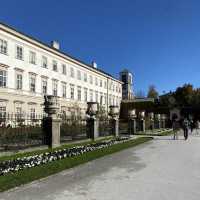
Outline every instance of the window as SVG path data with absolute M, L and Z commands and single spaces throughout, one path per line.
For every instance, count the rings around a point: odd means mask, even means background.
M 107 104 L 107 95 L 108 94 L 104 93 L 104 103 Z
M 31 51 L 30 50 L 29 58 L 29 62 L 32 64 L 36 64 L 36 53 Z
M 103 103 L 103 93 L 100 93 L 100 105 L 104 104 Z
M 31 75 L 30 78 L 30 90 L 31 92 L 35 92 L 36 90 L 36 76 L 35 75 Z
M 31 119 L 35 119 L 35 115 L 36 117 L 35 112 L 35 108 L 31 108 L 30 111 L 30 117 Z
M 82 87 L 78 86 L 77 91 L 77 96 L 79 101 L 81 101 L 81 88 Z
M 84 88 L 84 101 L 87 102 L 88 90 L 87 88 Z
M 87 82 L 87 73 L 84 73 L 84 81 Z
M 121 93 L 121 86 L 119 86 L 119 93 Z
M 17 73 L 16 76 L 16 88 L 17 90 L 21 90 L 22 88 L 23 79 L 22 78 L 22 74 Z
M 42 79 L 42 92 L 43 94 L 47 94 L 47 79 Z
M 119 106 L 118 96 L 117 98 L 116 96 L 116 105 Z
M 71 66 L 70 71 L 70 75 L 73 79 L 74 77 L 74 70 Z
M 110 81 L 109 86 L 109 90 L 111 90 L 112 84 Z
M 16 107 L 16 116 L 15 116 L 17 120 L 21 119 L 22 117 L 22 107 Z
M 78 80 L 81 80 L 81 73 L 79 69 L 77 72 L 77 76 Z
M 66 83 L 62 83 L 62 97 L 65 98 L 66 98 Z
M 5 120 L 6 116 L 6 106 L 1 106 L 0 109 L 0 122 Z
M 6 87 L 7 85 L 7 71 L 3 70 L 0 70 L 0 87 Z
M 62 72 L 65 76 L 66 74 L 66 65 L 64 63 L 62 66 Z
M 125 85 L 126 84 L 128 83 L 127 78 L 127 76 L 126 75 L 122 75 L 122 81 Z
M 74 85 L 72 84 L 70 84 L 70 98 L 73 99 L 74 99 Z
M 57 71 L 57 63 L 54 59 L 53 64 L 53 71 Z
M 104 81 L 104 88 L 107 89 L 107 83 L 108 82 Z
M 96 91 L 95 94 L 95 101 L 98 102 L 98 91 Z
M 95 85 L 98 86 L 98 80 L 96 76 L 95 79 Z
M 100 80 L 100 87 L 102 87 L 103 83 L 102 84 L 102 80 Z
M 93 84 L 93 78 L 91 74 L 90 77 L 90 84 Z
M 47 68 L 47 57 L 43 56 L 42 57 L 42 67 Z
M 93 102 L 93 90 L 90 90 L 90 101 Z
M 52 94 L 53 96 L 57 96 L 58 94 L 58 81 L 56 80 L 52 80 Z
M 5 54 L 7 54 L 7 41 L 0 39 L 0 53 Z
M 16 49 L 16 58 L 20 60 L 23 60 L 23 48 L 21 46 L 17 46 Z
M 109 95 L 109 104 L 110 106 L 112 102 L 111 101 L 111 95 Z

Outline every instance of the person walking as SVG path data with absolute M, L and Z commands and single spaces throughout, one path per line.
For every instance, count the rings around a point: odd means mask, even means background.
M 189 126 L 191 131 L 191 135 L 192 134 L 194 127 L 194 121 L 192 119 L 189 121 Z
M 183 121 L 183 125 L 184 137 L 186 141 L 188 138 L 188 132 L 189 126 L 189 122 L 187 118 L 186 117 Z
M 180 125 L 179 127 L 179 123 L 175 118 L 172 122 L 172 127 L 174 134 L 173 140 L 174 138 L 174 140 L 178 139 L 178 132 Z
M 200 121 L 198 119 L 196 122 L 196 134 L 199 134 L 200 126 Z

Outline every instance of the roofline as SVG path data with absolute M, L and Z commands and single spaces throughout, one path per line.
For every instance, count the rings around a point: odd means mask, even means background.
M 94 68 L 90 65 L 68 54 L 62 51 L 58 50 L 47 44 L 37 39 L 32 36 L 26 34 L 22 32 L 17 30 L 11 26 L 0 22 L 0 30 L 2 30 L 19 38 L 28 42 L 30 42 L 34 45 L 36 45 L 41 48 L 45 50 L 49 51 L 54 54 L 65 59 L 81 66 L 89 70 L 97 73 L 120 83 L 122 84 L 124 83 L 114 77 L 110 74 L 100 69 L 96 68 Z M 38 42 L 39 44 L 39 45 L 37 44 Z

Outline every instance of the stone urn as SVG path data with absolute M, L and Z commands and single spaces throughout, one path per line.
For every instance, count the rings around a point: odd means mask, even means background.
M 87 109 L 86 114 L 90 116 L 91 117 L 95 117 L 97 115 L 98 111 L 98 103 L 96 102 L 87 102 Z
M 154 113 L 152 111 L 150 114 L 149 112 L 149 116 L 150 120 L 153 120 L 154 118 Z
M 47 95 L 46 97 L 45 95 L 44 110 L 48 115 L 49 116 L 55 115 L 58 114 L 59 110 L 59 108 L 58 97 L 56 97 L 52 95 Z
M 161 115 L 160 114 L 156 114 L 155 116 L 156 120 L 160 121 L 161 117 Z
M 136 110 L 134 109 L 131 110 L 130 109 L 128 115 L 129 119 L 133 119 L 136 118 Z
M 161 120 L 165 120 L 166 119 L 166 115 L 165 114 L 161 114 Z
M 109 115 L 113 118 L 117 118 L 119 115 L 119 107 L 117 106 L 110 106 L 110 110 Z
M 139 111 L 139 115 L 140 119 L 144 119 L 145 117 L 145 111 L 141 111 L 140 113 Z

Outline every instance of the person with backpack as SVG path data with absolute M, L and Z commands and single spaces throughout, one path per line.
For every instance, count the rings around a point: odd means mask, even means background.
M 191 129 L 191 134 L 192 134 L 194 127 L 194 121 L 192 119 L 189 121 L 190 131 Z
M 184 137 L 186 141 L 188 138 L 189 122 L 187 118 L 184 118 L 183 123 L 183 125 Z

